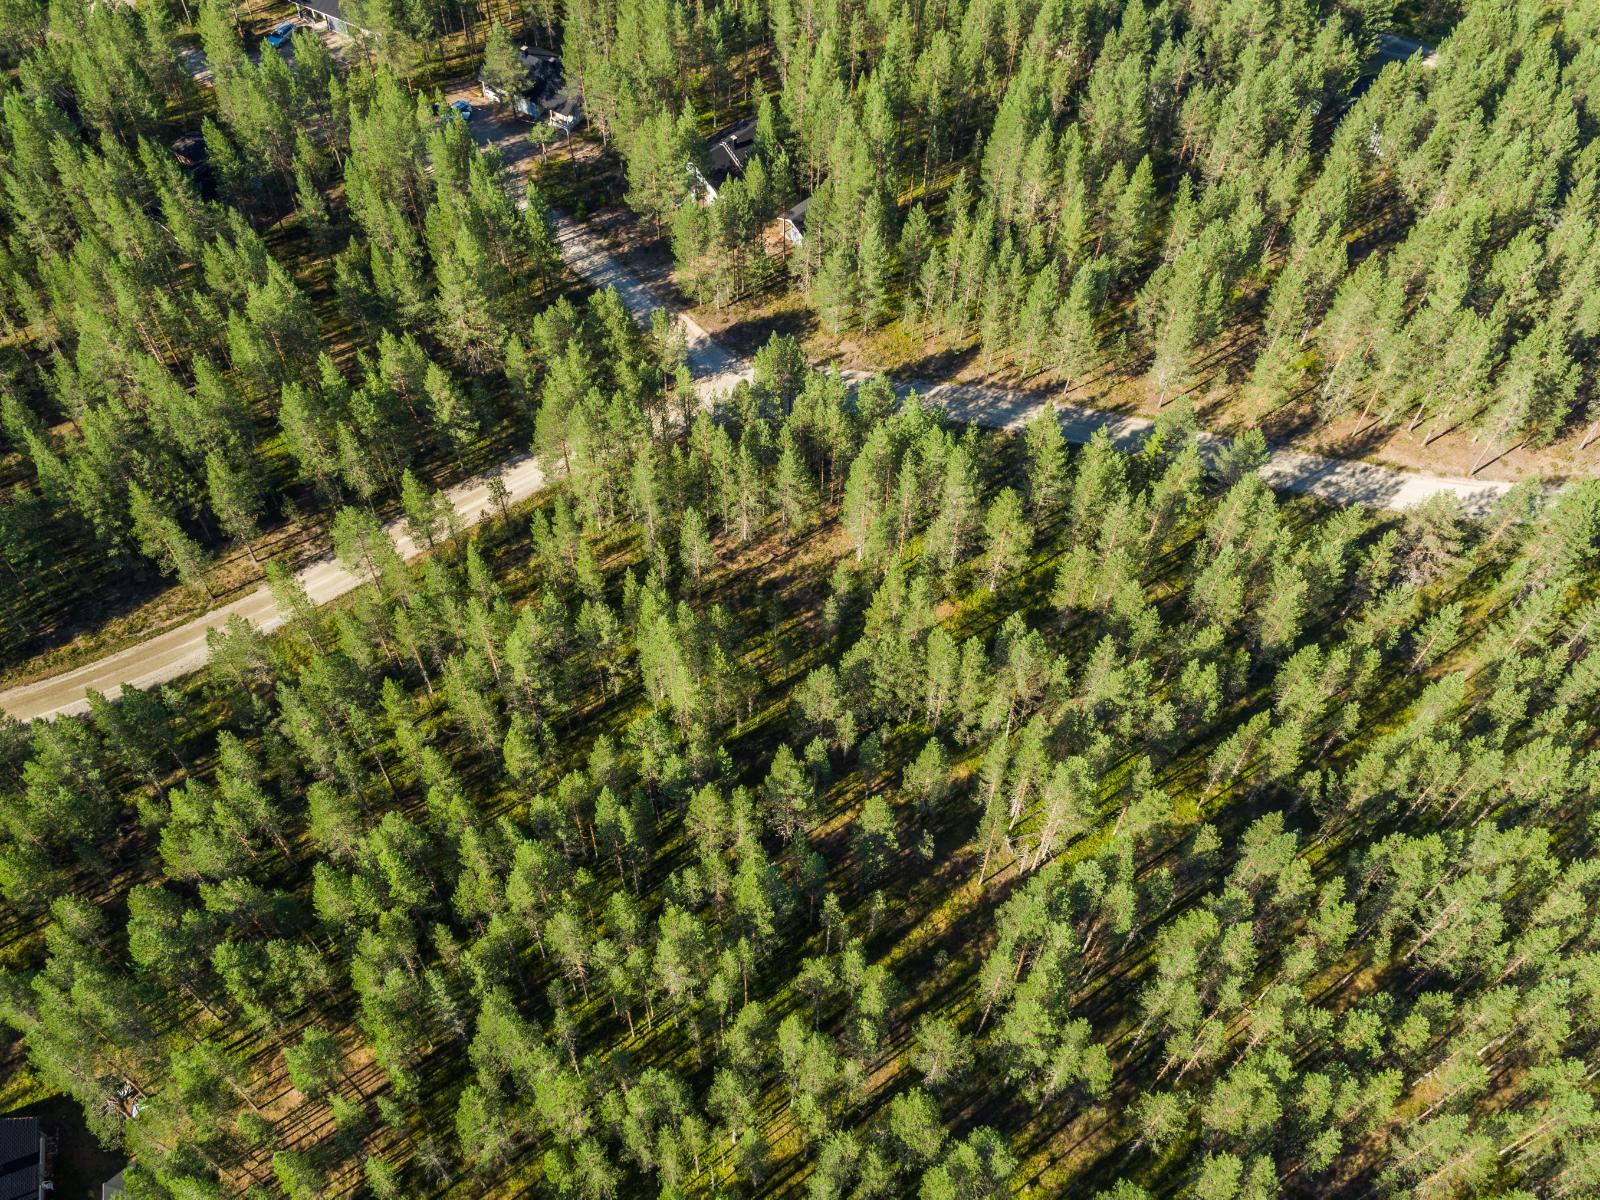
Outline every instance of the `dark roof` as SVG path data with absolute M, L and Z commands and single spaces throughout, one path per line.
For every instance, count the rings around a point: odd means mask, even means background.
M 806 216 L 812 198 L 808 196 L 780 215 L 803 234 L 805 229 Z
M 298 6 L 332 20 L 344 20 L 342 13 L 341 0 L 295 0 Z
M 40 1127 L 36 1117 L 0 1118 L 0 1200 L 38 1200 L 42 1167 L 40 1149 Z
M 1392 34 L 1384 33 L 1377 37 L 1373 57 L 1376 61 L 1375 66 L 1379 68 L 1390 61 L 1405 61 L 1418 54 L 1425 60 L 1432 57 L 1436 50 L 1434 46 L 1415 40 Z
M 553 72 L 559 76 L 562 72 L 562 65 L 559 55 L 552 51 L 523 44 L 518 47 L 518 56 L 523 65 L 536 77 L 544 73 Z
M 208 148 L 202 135 L 197 132 L 191 132 L 178 137 L 171 145 L 171 151 L 182 169 L 191 170 L 205 163 L 208 159 Z
M 521 94 L 536 102 L 542 110 L 564 116 L 569 122 L 581 120 L 583 113 L 582 99 L 577 89 L 568 84 L 560 56 L 552 51 L 523 44 L 517 48 L 519 59 L 529 73 L 530 84 Z
M 531 95 L 540 107 L 556 117 L 565 117 L 567 123 L 579 123 L 584 117 L 584 98 L 578 94 L 578 88 L 566 81 L 566 73 L 562 66 L 562 60 L 547 50 L 533 50 L 522 46 L 523 62 L 531 58 L 538 59 L 539 65 L 534 71 Z
M 707 153 L 708 169 L 705 174 L 706 183 L 718 190 L 731 177 L 742 176 L 754 148 L 757 123 L 756 118 L 750 118 L 726 129 L 711 139 Z
M 543 81 L 549 77 L 560 77 L 562 73 L 562 65 L 559 57 L 555 52 L 522 44 L 518 47 L 517 52 L 520 63 L 528 73 L 530 85 L 524 94 L 530 94 Z M 477 77 L 482 81 L 483 71 L 481 66 Z
M 565 118 L 568 123 L 582 123 L 584 116 L 584 109 L 581 95 L 575 86 L 563 84 L 558 88 L 544 89 L 536 94 L 536 100 L 547 113 Z

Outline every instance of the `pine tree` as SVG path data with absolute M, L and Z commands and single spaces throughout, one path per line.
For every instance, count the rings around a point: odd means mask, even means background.
M 715 565 L 716 555 L 708 534 L 703 516 L 694 508 L 687 508 L 680 519 L 679 534 L 680 560 L 684 570 L 697 590 L 702 586 L 706 573 Z
M 402 476 L 401 503 L 405 518 L 406 531 L 414 545 L 432 551 L 439 541 L 450 533 L 455 514 L 448 498 L 427 488 L 408 470 Z
M 442 445 L 460 462 L 466 450 L 478 439 L 480 432 L 480 416 L 472 397 L 454 381 L 444 369 L 434 363 L 429 363 L 425 375 L 424 388 L 435 433 Z
M 242 542 L 252 563 L 260 566 L 252 543 L 260 534 L 260 520 L 265 510 L 265 499 L 261 485 L 248 469 L 241 469 L 219 451 L 211 450 L 206 457 L 206 474 L 210 505 L 223 528 L 229 535 Z
M 404 566 L 388 534 L 369 511 L 343 507 L 336 516 L 331 531 L 335 553 L 346 569 L 372 583 L 382 583 L 385 587 L 394 588 L 406 579 Z
M 863 220 L 863 227 L 856 259 L 857 285 L 859 300 L 857 314 L 864 330 L 872 330 L 889 315 L 889 289 L 894 266 L 892 248 L 884 231 L 883 220 L 875 208 L 869 208 Z
M 957 446 L 950 453 L 946 461 L 937 515 L 927 534 L 924 552 L 941 571 L 950 572 L 963 560 L 977 531 L 978 519 L 978 505 L 977 486 L 970 460 L 964 448 Z
M 1026 425 L 1024 443 L 1027 460 L 1027 494 L 1032 516 L 1036 522 L 1045 517 L 1063 498 L 1066 489 L 1067 469 L 1066 444 L 1054 404 L 1046 403 L 1039 406 Z
M 296 206 L 302 226 L 319 254 L 327 254 L 333 247 L 332 229 L 327 201 L 304 154 L 297 149 L 294 168 Z
M 861 273 L 851 253 L 841 246 L 828 253 L 812 284 L 811 301 L 829 334 L 837 335 L 847 326 L 859 310 Z
M 809 522 L 816 503 L 815 488 L 789 429 L 786 425 L 779 434 L 779 453 L 773 476 L 773 499 L 781 524 L 783 543 L 787 546 L 796 532 L 803 531 Z
M 503 24 L 497 19 L 491 22 L 485 42 L 480 78 L 485 88 L 495 93 L 498 103 L 504 105 L 527 89 L 530 83 L 529 74 L 513 41 Z
M 984 568 L 987 588 L 993 592 L 1003 576 L 1010 574 L 1026 564 L 1031 550 L 1032 538 L 1031 530 L 1024 518 L 1020 499 L 1014 490 L 1004 487 L 990 505 L 984 518 Z
M 175 575 L 186 584 L 197 585 L 208 597 L 213 594 L 204 576 L 210 564 L 209 559 L 198 543 L 185 532 L 171 511 L 137 483 L 130 483 L 128 493 L 129 512 L 134 537 L 142 553 L 156 563 L 163 574 Z

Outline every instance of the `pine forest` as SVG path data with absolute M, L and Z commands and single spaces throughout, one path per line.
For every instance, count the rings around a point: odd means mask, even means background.
M 132 1200 L 415 1198 L 1083 1200 L 1586 1200 L 1600 1187 L 1600 0 L 85 0 L 5 0 L 0 19 L 0 1153 L 22 1129 L 32 1158 L 0 1161 L 0 1196 L 96 1197 L 108 1176 Z

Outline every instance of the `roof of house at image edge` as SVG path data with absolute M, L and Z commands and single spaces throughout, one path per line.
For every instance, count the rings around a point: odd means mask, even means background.
M 0 1118 L 0 1200 L 38 1200 L 42 1165 L 40 1159 L 40 1130 L 37 1118 L 29 1117 Z
M 708 168 L 704 175 L 705 182 L 714 189 L 718 189 L 731 177 L 742 176 L 754 148 L 757 120 L 751 117 L 726 129 L 711 139 L 707 154 Z

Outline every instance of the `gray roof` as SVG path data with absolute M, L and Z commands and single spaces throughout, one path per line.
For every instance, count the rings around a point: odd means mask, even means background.
M 812 197 L 808 196 L 781 214 L 782 218 L 788 221 L 793 227 L 804 234 L 806 217 Z
M 1379 67 L 1391 61 L 1405 61 L 1418 54 L 1425 60 L 1432 57 L 1436 50 L 1434 46 L 1412 39 L 1386 33 L 1377 37 L 1374 52 L 1374 56 Z
M 561 115 L 573 123 L 581 121 L 583 114 L 582 98 L 577 89 L 566 80 L 563 65 L 559 55 L 552 51 L 524 44 L 518 47 L 519 59 L 529 74 L 529 85 L 521 94 L 538 104 L 541 110 Z
M 0 1200 L 38 1200 L 42 1170 L 39 1120 L 32 1117 L 0 1118 Z
M 298 6 L 333 20 L 343 20 L 341 0 L 295 0 Z
M 1348 96 L 1347 104 L 1356 100 L 1372 86 L 1382 69 L 1391 63 L 1408 61 L 1419 56 L 1423 65 L 1430 66 L 1436 61 L 1437 47 L 1416 40 L 1391 34 L 1380 34 L 1375 41 L 1373 51 L 1366 61 Z
M 707 155 L 708 169 L 703 177 L 712 188 L 719 189 L 731 177 L 742 176 L 754 148 L 757 122 L 754 117 L 730 126 L 711 139 Z

